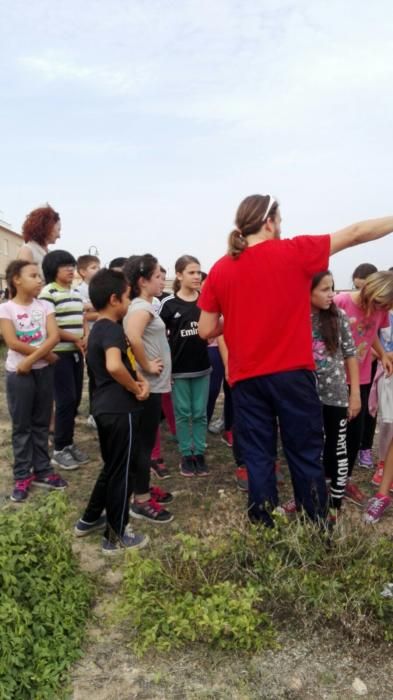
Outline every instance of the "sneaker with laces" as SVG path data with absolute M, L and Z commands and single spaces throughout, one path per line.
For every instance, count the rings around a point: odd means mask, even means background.
M 205 461 L 204 455 L 200 454 L 201 455 L 195 455 L 194 459 L 195 463 L 195 472 L 196 476 L 201 477 L 207 477 L 209 474 L 209 469 Z
M 372 453 L 371 449 L 367 449 L 365 450 L 359 450 L 358 461 L 359 468 L 360 467 L 370 470 L 373 469 L 373 462 Z
M 180 467 L 180 472 L 182 476 L 187 477 L 194 477 L 196 473 L 196 469 L 193 457 L 191 456 L 183 456 L 181 460 Z
M 345 499 L 353 503 L 358 506 L 362 507 L 366 503 L 367 499 L 366 495 L 351 481 L 348 481 L 346 485 L 345 491 L 344 495 Z
M 150 492 L 151 498 L 160 504 L 168 504 L 172 502 L 174 498 L 173 494 L 153 485 L 149 490 Z
M 72 455 L 76 461 L 80 464 L 85 464 L 89 462 L 90 460 L 89 456 L 82 450 L 74 444 L 69 447 L 69 450 Z
M 233 435 L 231 430 L 227 431 L 222 432 L 221 441 L 229 447 L 232 448 L 233 446 Z
M 376 486 L 380 486 L 380 485 L 382 481 L 384 468 L 384 461 L 380 461 L 377 466 L 377 468 L 372 478 L 371 483 Z
M 151 460 L 150 468 L 152 473 L 159 479 L 165 479 L 170 478 L 171 475 L 168 470 L 162 458 L 155 460 Z
M 280 513 L 284 515 L 293 515 L 297 512 L 297 508 L 295 499 L 293 498 L 279 506 L 278 506 L 274 509 L 279 513 Z
M 97 425 L 93 415 L 90 414 L 87 419 L 86 424 L 91 428 L 97 430 Z
M 164 508 L 152 498 L 147 501 L 142 502 L 135 499 L 131 505 L 129 512 L 132 517 L 136 519 L 141 519 L 160 524 L 168 523 L 172 521 L 174 516 L 168 511 L 164 509 Z
M 68 447 L 66 447 L 59 451 L 54 451 L 52 456 L 51 463 L 55 467 L 70 471 L 80 468 L 80 462 L 76 460 Z
M 141 549 L 147 545 L 149 541 L 149 536 L 142 534 L 133 532 L 131 528 L 127 527 L 126 531 L 123 536 L 114 541 L 108 539 L 104 537 L 102 543 L 102 553 L 105 555 L 112 556 L 128 551 Z
M 82 518 L 78 520 L 74 528 L 74 534 L 78 537 L 82 537 L 90 534 L 91 533 L 106 527 L 107 522 L 106 515 L 101 515 L 96 521 L 90 522 L 85 522 Z
M 385 496 L 381 494 L 377 494 L 377 495 L 369 500 L 366 511 L 363 516 L 363 521 L 368 524 L 377 523 L 381 518 L 385 511 L 391 506 L 392 500 L 389 496 Z
M 68 482 L 61 478 L 57 473 L 51 473 L 46 476 L 41 477 L 35 474 L 32 481 L 32 485 L 39 487 L 44 488 L 51 490 L 64 490 L 68 486 Z
M 243 491 L 248 492 L 248 475 L 247 470 L 245 466 L 241 466 L 236 469 L 235 473 L 237 486 L 238 486 L 239 490 Z
M 18 503 L 25 501 L 28 497 L 29 492 L 29 488 L 32 482 L 33 477 L 31 476 L 24 479 L 20 479 L 15 481 L 14 488 L 10 498 L 11 501 Z

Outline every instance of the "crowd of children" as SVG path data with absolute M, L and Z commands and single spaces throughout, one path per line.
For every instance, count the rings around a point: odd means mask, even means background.
M 247 445 L 239 443 L 236 418 L 233 414 L 231 381 L 228 363 L 229 350 L 221 332 L 222 318 L 211 343 L 199 335 L 201 270 L 198 258 L 185 254 L 176 261 L 173 294 L 164 293 L 165 271 L 152 254 L 116 258 L 103 270 L 96 255 L 83 255 L 76 260 L 67 250 L 46 250 L 60 236 L 60 217 L 50 206 L 33 211 L 26 219 L 26 244 L 19 259 L 9 263 L 6 275 L 11 298 L 0 305 L 0 328 L 8 351 L 6 361 L 6 394 L 12 425 L 14 488 L 10 499 L 18 504 L 26 500 L 31 486 L 63 490 L 68 484 L 57 471 L 72 471 L 90 460 L 74 440 L 75 419 L 81 400 L 85 365 L 88 373 L 89 399 L 89 425 L 97 429 L 103 463 L 84 513 L 74 528 L 78 537 L 99 529 L 104 529 L 102 549 L 105 554 L 146 545 L 148 538 L 131 530 L 129 517 L 165 525 L 174 519 L 167 507 L 173 494 L 151 484 L 151 473 L 163 480 L 171 477 L 160 451 L 160 423 L 163 412 L 179 446 L 181 475 L 187 479 L 210 476 L 205 458 L 206 434 L 218 394 L 224 384 L 225 400 L 223 439 L 233 450 L 239 487 L 248 490 Z M 344 497 L 365 509 L 364 522 L 377 522 L 390 504 L 393 487 L 393 268 L 383 273 L 367 263 L 353 271 L 354 291 L 335 294 L 332 273 L 325 268 L 312 277 L 310 292 L 310 345 L 314 359 L 323 419 L 324 445 L 321 456 L 328 490 L 327 516 L 335 523 Z M 354 463 L 372 469 L 371 450 L 378 404 L 380 409 L 378 466 L 371 481 L 379 490 L 369 502 L 353 481 Z M 294 483 L 295 499 L 282 507 L 287 514 L 299 509 L 299 497 Z M 52 436 L 54 446 L 50 457 L 48 446 Z M 277 422 L 271 427 L 277 441 Z M 82 281 L 75 286 L 75 271 Z M 269 458 L 276 460 L 275 448 Z

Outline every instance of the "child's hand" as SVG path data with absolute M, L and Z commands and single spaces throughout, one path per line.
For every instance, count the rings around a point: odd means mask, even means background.
M 386 376 L 391 376 L 393 372 L 393 364 L 392 353 L 384 353 L 381 358 L 381 363 L 385 372 Z
M 156 358 L 154 359 L 149 361 L 149 367 L 148 371 L 149 373 L 154 375 L 158 375 L 162 372 L 163 368 L 163 362 L 160 358 Z
M 86 350 L 87 342 L 85 337 L 75 340 L 75 344 L 79 351 L 85 354 Z
M 47 354 L 44 359 L 51 365 L 55 364 L 59 359 L 58 355 L 56 353 L 52 352 L 51 352 Z
M 350 395 L 349 399 L 349 403 L 347 413 L 347 417 L 349 421 L 355 418 L 360 413 L 361 407 L 361 402 L 360 395 Z
M 16 373 L 19 374 L 27 374 L 31 371 L 32 367 L 31 361 L 27 358 L 24 358 L 18 365 L 16 369 Z
M 139 380 L 135 383 L 138 385 L 139 389 L 138 394 L 137 392 L 136 397 L 139 401 L 143 401 L 145 400 L 149 397 L 150 393 L 150 388 L 149 383 L 145 380 Z

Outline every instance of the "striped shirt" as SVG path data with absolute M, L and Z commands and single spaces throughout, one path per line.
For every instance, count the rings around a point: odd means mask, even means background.
M 84 312 L 82 296 L 78 290 L 65 288 L 54 282 L 45 285 L 38 297 L 51 303 L 54 311 L 57 324 L 60 330 L 68 331 L 78 338 L 82 338 L 84 334 Z M 54 348 L 54 352 L 78 351 L 77 347 L 73 342 L 65 341 L 60 341 Z

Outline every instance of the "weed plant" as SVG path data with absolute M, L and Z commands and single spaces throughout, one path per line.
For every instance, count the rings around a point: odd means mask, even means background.
M 64 532 L 65 498 L 58 494 L 49 494 L 38 507 L 27 505 L 20 510 L 5 509 L 0 513 L 0 700 L 50 700 L 61 697 L 60 685 L 68 668 L 79 655 L 90 606 L 91 588 L 85 575 L 80 572 L 71 549 L 70 538 Z
M 322 625 L 328 625 L 358 642 L 367 639 L 393 641 L 393 600 L 382 596 L 383 589 L 393 578 L 393 544 L 389 539 L 379 537 L 369 528 L 358 527 L 346 532 L 340 524 L 333 533 L 300 518 L 292 523 L 277 515 L 274 528 L 269 529 L 246 524 L 234 526 L 224 539 L 178 535 L 175 542 L 165 546 L 151 558 L 127 560 L 119 614 L 130 623 L 129 628 L 134 630 L 130 648 L 142 655 L 151 645 L 164 651 L 194 642 L 200 642 L 222 648 L 257 650 L 276 645 L 276 632 L 284 631 L 288 626 L 310 632 Z

